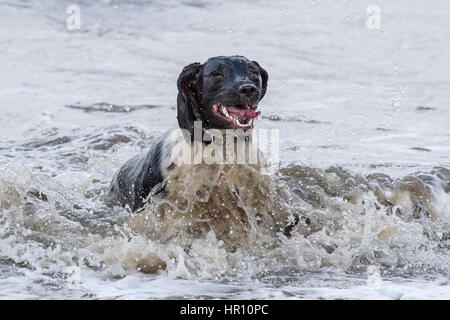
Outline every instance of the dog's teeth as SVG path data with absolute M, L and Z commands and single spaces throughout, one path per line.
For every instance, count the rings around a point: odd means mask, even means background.
M 226 107 L 222 106 L 222 111 L 224 115 L 230 118 L 232 117 L 228 114 L 228 113 L 226 109 Z
M 252 119 L 246 124 L 241 126 L 246 127 L 250 127 L 252 125 L 253 119 Z
M 233 123 L 236 127 L 237 126 L 244 128 L 251 127 L 253 120 L 252 118 L 247 124 L 242 124 L 238 121 L 240 120 L 235 119 L 235 121 L 233 121 Z
M 243 128 L 251 127 L 253 120 L 254 119 L 250 119 L 250 121 L 246 124 L 241 124 L 238 119 L 235 118 L 229 114 L 225 106 L 221 105 L 220 107 L 223 114 L 225 116 L 231 120 L 232 120 L 233 125 L 236 126 Z

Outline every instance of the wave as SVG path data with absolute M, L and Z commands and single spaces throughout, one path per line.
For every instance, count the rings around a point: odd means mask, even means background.
M 307 270 L 313 271 L 331 267 L 350 272 L 361 272 L 373 264 L 389 272 L 404 274 L 427 271 L 448 273 L 450 264 L 450 170 L 439 166 L 428 173 L 413 174 L 400 179 L 394 179 L 384 174 L 360 175 L 338 167 L 332 167 L 325 170 L 295 165 L 281 168 L 276 175 L 266 175 L 254 166 L 200 165 L 183 167 L 167 181 L 167 196 L 155 199 L 142 211 L 135 215 L 119 207 L 109 208 L 102 203 L 108 183 L 106 176 L 100 177 L 95 166 L 84 175 L 79 175 L 64 187 L 58 178 L 39 176 L 20 164 L 12 163 L 0 169 L 0 257 L 17 265 L 44 273 L 65 275 L 66 268 L 76 265 L 98 270 L 115 277 L 122 277 L 136 270 L 146 273 L 164 273 L 173 278 L 220 277 L 257 277 L 269 273 L 287 274 Z

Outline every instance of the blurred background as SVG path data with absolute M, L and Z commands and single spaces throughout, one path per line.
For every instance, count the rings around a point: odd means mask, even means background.
M 374 169 L 396 175 L 450 163 L 450 134 L 449 49 L 450 21 L 447 14 L 450 5 L 445 1 L 390 1 L 196 1 L 68 1 L 0 0 L 0 15 L 2 23 L 0 30 L 0 109 L 0 144 L 22 142 L 43 134 L 48 127 L 58 127 L 57 136 L 71 135 L 63 130 L 92 126 L 96 129 L 120 123 L 140 124 L 156 135 L 176 125 L 176 80 L 183 66 L 195 61 L 203 62 L 210 56 L 239 54 L 258 61 L 270 75 L 268 93 L 260 105 L 263 117 L 256 127 L 281 129 L 281 156 L 284 163 L 296 162 L 321 167 L 335 164 L 366 172 Z M 144 108 L 133 112 L 85 112 L 64 107 L 70 105 L 88 106 L 97 103 L 121 105 L 158 105 L 155 109 Z M 380 8 L 380 29 L 368 27 L 367 21 L 372 16 L 366 11 L 371 4 Z M 72 14 L 65 11 L 73 4 L 80 10 L 79 29 L 69 30 Z

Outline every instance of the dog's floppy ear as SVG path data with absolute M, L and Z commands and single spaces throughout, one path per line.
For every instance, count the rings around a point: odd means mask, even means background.
M 178 78 L 177 83 L 178 88 L 180 92 L 185 93 L 188 91 L 192 91 L 194 83 L 196 79 L 197 75 L 201 69 L 201 64 L 197 62 L 188 65 L 184 67 Z
M 258 68 L 261 75 L 262 81 L 262 87 L 260 101 L 263 98 L 266 92 L 267 88 L 268 78 L 268 74 L 266 70 L 261 67 L 257 61 L 252 61 L 257 67 Z
M 194 123 L 195 119 L 199 117 L 198 110 L 198 92 L 197 87 L 198 73 L 200 72 L 202 65 L 197 62 L 184 67 L 177 81 L 178 92 L 178 96 L 177 100 L 178 104 L 178 113 L 177 117 L 180 128 L 193 132 Z

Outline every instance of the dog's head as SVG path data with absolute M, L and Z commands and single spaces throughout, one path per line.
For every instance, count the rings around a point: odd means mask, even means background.
M 267 88 L 268 74 L 256 61 L 251 61 L 242 56 L 232 56 L 228 57 L 221 56 L 208 59 L 204 64 L 193 63 L 185 67 L 178 78 L 178 121 L 180 128 L 185 129 L 192 133 L 195 121 L 201 121 L 204 129 L 248 129 L 253 127 L 253 120 L 261 113 L 256 111 L 259 102 L 264 96 Z

